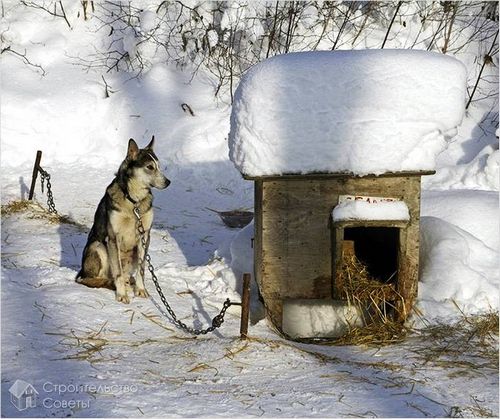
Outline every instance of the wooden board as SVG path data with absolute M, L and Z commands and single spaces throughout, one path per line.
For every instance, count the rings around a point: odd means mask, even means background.
M 316 180 L 338 178 L 352 178 L 356 179 L 365 178 L 404 177 L 420 177 L 426 175 L 432 175 L 436 173 L 434 170 L 423 170 L 421 171 L 412 171 L 390 172 L 377 175 L 373 174 L 370 174 L 362 176 L 358 176 L 348 173 L 328 173 L 320 172 L 304 174 L 295 174 L 291 173 L 287 174 L 277 175 L 252 176 L 243 174 L 242 175 L 245 180 L 264 181 L 276 180 L 280 181 L 285 180 Z

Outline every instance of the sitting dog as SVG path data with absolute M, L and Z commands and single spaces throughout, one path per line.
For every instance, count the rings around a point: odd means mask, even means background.
M 144 286 L 144 255 L 149 245 L 150 233 L 153 215 L 151 187 L 165 189 L 171 183 L 161 172 L 158 159 L 153 150 L 154 136 L 145 149 L 140 149 L 133 139 L 129 139 L 127 155 L 114 179 L 107 189 L 97 208 L 94 218 L 94 222 L 82 255 L 82 266 L 76 278 L 78 283 L 91 287 L 103 287 L 116 290 L 116 301 L 129 303 L 128 288 L 133 284 L 134 296 L 147 297 L 147 292 Z M 134 207 L 139 209 L 145 233 L 146 249 L 142 246 L 136 223 Z M 143 265 L 139 266 L 140 261 Z

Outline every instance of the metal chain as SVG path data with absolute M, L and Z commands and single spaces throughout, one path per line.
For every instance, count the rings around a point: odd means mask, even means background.
M 43 194 L 44 192 L 44 183 L 46 180 L 47 192 L 47 200 L 48 210 L 49 212 L 54 214 L 58 214 L 55 205 L 52 192 L 50 178 L 51 178 L 50 174 L 39 166 L 38 169 L 40 173 L 41 177 L 41 190 Z
M 240 305 L 240 303 L 232 303 L 229 298 L 225 300 L 219 314 L 212 319 L 212 325 L 204 329 L 197 329 L 189 326 L 177 318 L 177 316 L 168 302 L 159 284 L 151 258 L 147 250 L 146 232 L 143 225 L 138 204 L 136 204 L 133 211 L 137 221 L 137 228 L 144 251 L 144 255 L 143 260 L 140 261 L 140 271 L 144 280 L 144 264 L 146 263 L 157 292 L 162 302 L 175 325 L 187 332 L 196 335 L 204 335 L 213 332 L 223 324 L 225 315 L 228 308 L 232 305 Z

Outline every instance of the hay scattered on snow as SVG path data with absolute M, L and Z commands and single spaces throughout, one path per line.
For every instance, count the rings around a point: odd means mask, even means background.
M 70 224 L 82 229 L 86 228 L 85 226 L 77 222 L 68 216 L 51 213 L 39 203 L 35 201 L 23 200 L 15 200 L 9 202 L 6 204 L 1 206 L 1 215 L 3 217 L 19 213 L 27 213 L 29 219 L 42 219 L 47 221 L 52 224 Z
M 28 209 L 34 205 L 36 205 L 40 206 L 39 204 L 32 202 L 34 201 L 22 200 L 13 200 L 15 201 L 11 201 L 4 205 L 1 205 L 1 210 L 2 216 L 9 215 L 16 213 L 27 211 Z
M 421 358 L 424 363 L 430 363 L 445 368 L 456 368 L 460 363 L 470 373 L 477 367 L 486 367 L 497 370 L 499 366 L 499 350 L 498 346 L 499 326 L 499 317 L 498 312 L 490 312 L 476 315 L 468 316 L 463 313 L 461 319 L 452 324 L 442 323 L 428 326 L 414 333 L 420 336 L 424 342 L 432 341 L 434 345 L 424 345 L 415 349 L 417 356 Z M 458 356 L 468 353 L 468 360 L 458 360 Z M 480 360 L 479 364 L 476 360 Z

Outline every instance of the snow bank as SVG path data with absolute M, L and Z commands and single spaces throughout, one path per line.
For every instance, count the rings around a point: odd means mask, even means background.
M 333 221 L 357 220 L 408 220 L 410 219 L 408 207 L 403 201 L 383 201 L 375 202 L 357 201 L 356 200 L 340 202 L 334 209 L 332 213 Z
M 499 242 L 498 193 L 486 191 L 424 191 L 422 198 L 421 236 L 420 249 L 420 278 L 417 304 L 427 321 L 442 320 L 446 318 L 455 319 L 461 315 L 457 306 L 468 315 L 499 308 L 498 291 L 500 280 L 498 249 Z M 341 329 L 343 320 L 356 313 L 343 312 L 341 307 L 334 307 L 329 303 L 316 301 L 308 303 L 296 300 L 287 302 L 285 323 L 289 334 L 295 336 L 318 336 L 324 333 L 335 333 Z M 232 268 L 239 273 L 253 270 L 253 250 L 250 245 L 254 227 L 252 223 L 236 235 L 231 244 Z M 364 204 L 360 201 L 343 201 L 336 207 L 353 209 L 344 203 Z M 366 204 L 373 208 L 381 204 Z M 397 204 L 397 200 L 386 204 Z M 329 321 L 334 317 L 336 322 Z
M 470 162 L 463 164 L 454 164 L 441 167 L 434 176 L 424 177 L 423 182 L 424 187 L 431 189 L 478 189 L 498 191 L 500 184 L 500 152 L 498 149 L 498 142 L 494 145 L 489 145 L 476 154 Z
M 441 54 L 412 50 L 358 50 L 348 51 L 294 53 L 273 57 L 253 67 L 242 79 L 235 94 L 229 139 L 230 158 L 241 172 L 249 176 L 275 175 L 287 173 L 334 172 L 350 172 L 362 175 L 389 172 L 434 169 L 436 156 L 446 147 L 446 139 L 454 134 L 463 117 L 466 79 L 466 68 L 458 60 Z
M 215 103 L 210 77 L 192 79 L 192 74 L 165 65 L 159 52 L 155 62 L 148 64 L 149 71 L 137 79 L 125 72 L 104 73 L 104 81 L 100 71 L 85 71 L 83 58 L 92 56 L 110 41 L 109 33 L 97 19 L 72 19 L 73 29 L 69 30 L 63 19 L 55 19 L 34 8 L 19 6 L 17 12 L 6 19 L 4 35 L 10 39 L 16 51 L 26 51 L 31 62 L 42 65 L 45 72 L 26 65 L 15 54 L 2 54 L 2 63 L 5 69 L 0 80 L 2 94 L 1 125 L 2 151 L 0 158 L 2 169 L 15 169 L 22 167 L 31 170 L 37 150 L 43 150 L 42 165 L 53 174 L 55 167 L 68 165 L 92 168 L 107 168 L 114 172 L 125 156 L 128 139 L 132 137 L 142 146 L 148 143 L 153 133 L 156 138 L 155 150 L 164 165 L 172 166 L 196 167 L 192 175 L 201 179 L 215 174 L 225 182 L 241 177 L 227 158 L 227 142 L 225 136 L 229 128 L 229 110 Z M 158 24 L 155 4 L 140 13 L 140 26 L 135 29 L 145 34 Z M 145 44 L 138 44 L 135 30 L 123 32 L 123 48 L 133 55 L 137 50 L 144 59 Z M 64 6 L 69 16 L 81 11 L 81 3 L 69 4 Z M 181 108 L 182 103 L 187 103 L 195 114 L 195 118 Z M 105 81 L 109 87 L 107 95 Z
M 499 210 L 499 197 L 498 192 L 473 190 L 454 190 L 450 191 L 423 191 L 421 205 L 421 215 L 425 216 L 438 217 L 460 228 L 479 239 L 487 246 L 496 251 L 500 251 L 500 237 L 499 233 L 500 229 Z
M 420 259 L 421 269 L 418 299 L 418 306 L 426 319 L 445 318 L 459 314 L 457 306 L 466 314 L 472 314 L 492 310 L 498 310 L 499 305 L 498 298 L 499 272 L 498 253 L 487 247 L 484 243 L 460 228 L 438 218 L 432 217 L 421 217 L 421 248 Z

